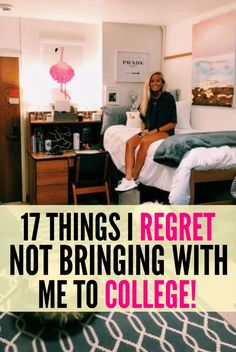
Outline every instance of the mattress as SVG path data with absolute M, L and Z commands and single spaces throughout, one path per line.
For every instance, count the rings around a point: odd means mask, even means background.
M 156 150 L 163 140 L 159 140 L 151 144 L 148 150 L 147 156 L 139 177 L 140 182 L 145 185 L 155 187 L 170 192 L 169 197 L 170 204 L 189 204 L 190 198 L 190 191 L 189 184 L 191 169 L 194 168 L 199 170 L 220 169 L 236 167 L 236 147 L 223 146 L 216 148 L 195 148 L 186 153 L 180 164 L 177 168 L 165 166 L 154 162 L 153 157 Z M 104 147 L 109 153 L 114 163 L 119 170 L 124 173 L 125 169 L 125 144 L 128 139 L 139 132 L 140 128 L 134 128 L 123 125 L 116 125 L 108 128 L 105 133 L 104 138 Z M 192 129 L 176 129 L 176 134 L 185 133 L 198 133 L 202 131 Z M 137 154 L 138 149 L 137 147 L 136 152 Z

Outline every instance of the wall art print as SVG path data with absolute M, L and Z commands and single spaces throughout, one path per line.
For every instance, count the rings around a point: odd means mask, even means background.
M 58 62 L 52 66 L 50 68 L 49 72 L 53 79 L 59 83 L 60 83 L 60 92 L 64 94 L 65 100 L 66 98 L 70 99 L 70 97 L 66 90 L 66 83 L 70 81 L 74 76 L 74 69 L 64 61 L 64 47 L 60 47 L 60 58 Z M 55 52 L 59 51 L 56 47 Z
M 105 101 L 107 105 L 118 105 L 119 103 L 119 89 L 116 87 L 105 87 Z
M 193 104 L 198 105 L 206 105 L 230 107 L 233 105 L 235 85 L 236 45 L 236 11 L 203 21 L 193 26 L 193 85 L 192 90 L 193 100 Z
M 148 73 L 149 61 L 149 54 L 147 53 L 131 52 L 119 51 L 117 52 L 116 65 L 116 81 L 119 82 L 144 82 L 146 78 Z
M 40 41 L 40 82 L 38 82 L 40 89 L 37 89 L 37 96 L 35 92 L 35 97 L 31 97 L 31 101 L 35 101 L 35 105 L 47 106 L 48 102 L 52 102 L 65 100 L 69 101 L 73 104 L 77 104 L 84 100 L 85 91 L 83 81 L 81 78 L 84 65 L 83 54 L 83 43 L 68 40 L 49 38 L 42 38 Z M 38 103 L 40 99 L 40 104 Z

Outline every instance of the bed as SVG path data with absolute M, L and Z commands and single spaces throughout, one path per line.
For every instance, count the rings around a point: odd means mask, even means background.
M 236 142 L 234 146 L 223 145 L 216 147 L 199 147 L 191 149 L 186 153 L 177 167 L 163 165 L 153 160 L 154 155 L 159 146 L 164 142 L 161 140 L 153 143 L 149 148 L 145 163 L 140 174 L 140 181 L 143 185 L 152 187 L 169 192 L 169 203 L 181 205 L 201 203 L 228 204 L 232 203 L 233 199 L 230 195 L 230 184 L 236 174 Z M 122 124 L 109 126 L 104 133 L 104 147 L 109 153 L 114 163 L 118 170 L 124 173 L 125 161 L 124 162 L 125 150 L 125 142 L 133 135 L 140 131 L 140 127 L 132 127 Z M 208 200 L 209 197 L 202 201 L 199 197 L 199 193 L 208 194 L 210 189 L 210 184 L 213 185 L 213 193 L 227 193 L 225 199 L 218 199 Z M 192 129 L 190 124 L 180 124 L 176 130 L 176 135 L 181 134 L 196 134 L 202 131 Z M 218 191 L 215 192 L 216 186 Z M 201 191 L 201 184 L 203 187 Z

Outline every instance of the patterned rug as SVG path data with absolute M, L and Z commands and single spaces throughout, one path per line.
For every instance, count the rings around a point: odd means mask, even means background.
M 93 352 L 97 351 L 108 352 L 157 352 L 161 351 L 170 352 L 186 352 L 190 351 L 201 352 L 227 352 L 236 351 L 236 330 L 225 321 L 222 317 L 215 313 L 184 313 L 180 312 L 176 313 L 139 312 L 133 313 L 116 313 L 101 313 L 92 315 L 87 322 L 82 325 L 78 322 L 74 322 L 70 325 L 63 328 L 57 328 L 43 325 L 37 320 L 31 319 L 23 314 L 5 313 L 0 314 L 0 352 Z

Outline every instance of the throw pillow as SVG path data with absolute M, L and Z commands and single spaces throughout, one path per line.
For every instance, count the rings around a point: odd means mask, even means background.
M 179 89 L 173 89 L 175 90 L 170 90 L 169 93 L 174 97 L 175 101 L 179 101 L 180 96 L 181 92 L 181 90 Z
M 127 119 L 126 126 L 130 127 L 141 128 L 141 125 L 142 121 L 140 117 L 140 112 L 138 111 L 129 111 L 127 112 L 126 113 Z
M 102 108 L 103 112 L 102 125 L 101 131 L 101 135 L 103 135 L 105 133 L 106 129 L 112 125 L 117 125 L 121 124 L 125 126 L 127 117 L 126 116 L 126 111 L 130 108 L 127 106 L 110 106 L 106 105 Z
M 190 118 L 191 120 L 191 103 L 183 100 L 184 101 L 180 101 L 176 102 L 177 116 L 177 123 L 176 128 L 183 129 L 190 129 L 191 127 Z

